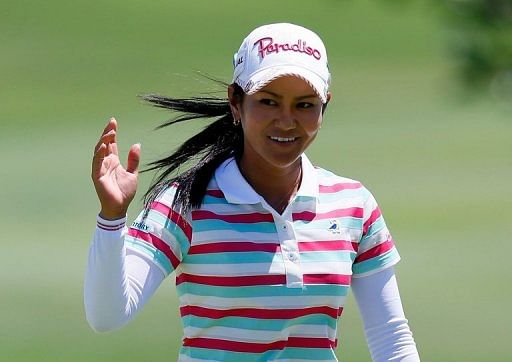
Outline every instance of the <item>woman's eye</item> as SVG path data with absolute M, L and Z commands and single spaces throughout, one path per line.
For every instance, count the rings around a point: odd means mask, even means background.
M 275 100 L 269 99 L 264 99 L 266 98 L 262 99 L 261 98 L 260 103 L 261 103 L 265 105 L 267 105 L 272 106 L 277 105 L 277 102 L 273 101 Z
M 300 108 L 310 108 L 314 107 L 314 104 L 309 102 L 301 102 L 297 104 L 297 107 Z

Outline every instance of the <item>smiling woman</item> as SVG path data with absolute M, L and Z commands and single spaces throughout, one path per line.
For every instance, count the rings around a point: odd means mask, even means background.
M 181 117 L 164 125 L 197 118 L 219 117 L 216 121 L 188 140 L 170 156 L 152 163 L 151 168 L 161 173 L 146 194 L 145 208 L 129 228 L 125 226 L 127 209 L 136 192 L 140 145 L 130 147 L 126 170 L 119 162 L 116 139 L 117 124 L 115 118 L 110 120 L 96 146 L 91 176 L 102 206 L 90 251 L 84 290 L 86 314 L 91 327 L 98 331 L 115 329 L 127 323 L 143 307 L 166 277 L 175 271 L 184 335 L 178 361 L 336 361 L 337 322 L 342 313 L 348 291 L 351 286 L 361 312 L 373 361 L 419 361 L 415 343 L 403 312 L 393 268 L 400 258 L 375 199 L 361 183 L 313 166 L 304 153 L 318 133 L 326 106 L 332 96 L 328 90 L 330 79 L 325 48 L 319 37 L 310 30 L 291 24 L 272 24 L 257 28 L 246 37 L 234 59 L 234 77 L 226 100 L 206 98 L 181 99 L 153 96 L 145 98 L 157 106 L 184 112 Z M 197 161 L 186 172 L 173 174 L 191 158 Z

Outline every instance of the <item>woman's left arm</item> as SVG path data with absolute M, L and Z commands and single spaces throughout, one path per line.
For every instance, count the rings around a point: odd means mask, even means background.
M 362 277 L 352 278 L 352 289 L 362 317 L 367 342 L 373 362 L 393 361 L 416 362 L 420 360 L 413 337 L 403 310 L 393 266 L 373 274 Z

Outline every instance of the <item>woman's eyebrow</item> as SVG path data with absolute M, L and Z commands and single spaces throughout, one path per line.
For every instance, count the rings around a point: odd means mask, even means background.
M 301 100 L 311 98 L 316 98 L 317 96 L 317 94 L 315 92 L 314 94 L 310 94 L 302 96 L 296 97 L 295 100 Z M 282 96 L 278 94 L 271 91 L 265 90 L 260 90 L 260 92 L 269 94 L 279 99 L 283 98 L 282 97 Z

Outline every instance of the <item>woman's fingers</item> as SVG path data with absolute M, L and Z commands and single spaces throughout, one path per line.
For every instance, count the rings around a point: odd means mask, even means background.
M 93 180 L 97 178 L 99 176 L 105 156 L 107 148 L 106 144 L 102 143 L 96 150 L 93 158 L 92 169 L 92 176 Z
M 99 146 L 103 143 L 116 143 L 117 125 L 117 121 L 112 117 L 107 124 L 104 129 L 95 147 L 95 152 L 96 152 Z
M 138 174 L 138 167 L 140 159 L 140 152 L 141 146 L 139 143 L 131 146 L 128 154 L 128 158 L 126 171 L 130 173 L 132 173 L 136 175 Z
M 96 152 L 98 148 L 99 148 L 101 144 L 106 144 L 115 143 L 116 141 L 116 132 L 115 130 L 111 130 L 107 133 L 102 135 L 96 144 L 94 152 Z

